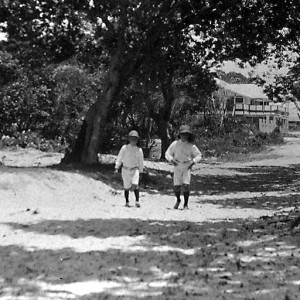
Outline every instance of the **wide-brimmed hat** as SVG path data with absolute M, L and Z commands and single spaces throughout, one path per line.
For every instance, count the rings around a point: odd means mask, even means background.
M 179 130 L 180 135 L 181 133 L 185 133 L 192 134 L 190 127 L 191 126 L 186 125 L 182 125 Z
M 137 131 L 133 130 L 129 132 L 128 136 L 130 137 L 134 137 L 139 138 L 139 135 Z

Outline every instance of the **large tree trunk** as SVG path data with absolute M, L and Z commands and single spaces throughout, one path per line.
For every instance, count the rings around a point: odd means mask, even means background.
M 161 140 L 161 153 L 160 160 L 165 160 L 165 153 L 167 149 L 170 144 L 170 140 L 168 132 L 168 128 L 169 122 L 165 120 L 162 119 L 157 122 L 158 130 L 158 134 Z
M 98 162 L 98 154 L 102 141 L 103 128 L 105 127 L 105 123 L 109 106 L 113 100 L 117 97 L 124 83 L 124 75 L 121 81 L 121 75 L 120 60 L 117 55 L 112 58 L 109 72 L 103 87 L 103 90 L 97 101 L 92 105 L 88 111 L 75 144 L 70 153 L 66 153 L 65 157 L 63 158 L 62 163 L 80 162 L 86 164 L 93 164 Z
M 163 103 L 160 107 L 158 112 L 155 112 L 153 106 L 150 108 L 151 102 L 148 103 L 148 107 L 150 112 L 150 115 L 155 122 L 158 128 L 158 134 L 161 140 L 161 154 L 160 159 L 165 161 L 165 153 L 167 149 L 170 144 L 170 139 L 168 130 L 169 126 L 169 122 L 171 115 L 172 108 L 175 98 L 173 87 L 173 73 L 166 73 L 161 82 L 161 88 L 163 96 Z

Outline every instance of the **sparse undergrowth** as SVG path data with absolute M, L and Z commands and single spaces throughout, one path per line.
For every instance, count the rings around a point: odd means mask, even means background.
M 267 146 L 285 143 L 282 135 L 274 137 L 268 135 L 260 134 L 246 141 L 241 139 L 237 136 L 234 137 L 230 136 L 210 137 L 201 137 L 197 142 L 197 144 L 206 158 L 213 157 L 224 160 L 238 160 L 246 156 L 251 153 L 257 153 L 266 149 Z M 33 132 L 28 131 L 20 133 L 14 136 L 2 136 L 0 143 L 0 149 L 34 148 L 46 152 L 56 152 L 63 153 L 69 149 L 69 145 L 65 143 L 64 139 L 48 140 Z M 160 149 L 151 149 L 152 159 L 159 159 L 160 155 Z
M 223 132 L 218 135 L 211 132 L 207 132 L 199 135 L 196 141 L 197 144 L 207 158 L 212 156 L 224 159 L 231 160 L 239 156 L 251 153 L 256 153 L 266 149 L 266 146 L 284 144 L 284 135 L 278 128 L 271 133 L 265 133 L 258 131 L 254 133 L 245 127 L 234 129 L 229 132 Z
M 63 138 L 58 138 L 54 140 L 50 140 L 43 137 L 39 134 L 30 130 L 27 131 L 17 132 L 10 136 L 8 135 L 2 135 L 0 142 L 0 149 L 7 148 L 13 149 L 24 148 L 32 148 L 40 150 L 46 152 L 57 152 L 61 153 L 65 151 L 68 147 Z

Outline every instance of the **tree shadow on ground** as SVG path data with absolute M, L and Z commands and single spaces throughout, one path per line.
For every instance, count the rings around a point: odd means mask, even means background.
M 79 164 L 67 165 L 54 165 L 47 168 L 54 170 L 79 174 L 86 176 L 95 180 L 98 180 L 108 185 L 114 189 L 119 190 L 123 190 L 123 184 L 120 172 L 118 174 L 114 174 L 115 167 L 115 163 L 101 163 L 97 164 L 91 165 L 90 166 Z M 168 171 L 152 169 L 153 168 L 147 168 L 147 173 L 141 175 L 140 184 L 140 188 L 142 191 L 146 191 L 151 194 L 166 193 L 172 189 L 172 173 Z
M 236 172 L 237 174 L 231 176 L 219 175 L 200 175 L 194 174 L 192 179 L 191 186 L 192 196 L 196 203 L 200 204 L 207 203 L 229 208 L 242 208 L 265 209 L 271 210 L 290 207 L 299 207 L 299 197 L 296 195 L 300 193 L 300 180 L 299 165 L 287 167 L 264 167 L 258 166 L 246 168 L 241 168 L 229 169 L 232 173 Z M 115 190 L 122 190 L 121 174 L 113 175 L 114 164 L 106 164 L 87 166 L 80 165 L 69 167 L 57 165 L 43 169 L 45 173 L 50 170 L 54 170 L 58 172 L 50 176 L 56 176 L 59 181 L 59 172 L 69 172 L 79 174 L 103 182 Z M 149 174 L 141 180 L 141 190 L 149 195 L 173 195 L 172 175 L 169 171 L 154 169 L 149 169 Z M 19 168 L 3 167 L 4 172 L 16 172 L 19 174 L 25 168 Z M 39 177 L 41 173 L 36 173 L 36 168 L 26 168 L 26 173 L 30 173 L 34 177 Z
M 194 176 L 194 181 L 192 184 L 195 189 L 206 194 L 243 192 L 258 192 L 279 191 L 283 191 L 293 186 L 295 192 L 296 191 L 300 191 L 300 173 L 295 171 L 299 170 L 299 166 L 287 167 L 267 167 L 256 166 L 249 168 L 228 169 L 241 173 L 245 173 L 245 175 L 240 175 L 227 176 L 221 175 L 211 176 L 213 175 Z M 299 185 L 292 186 L 295 182 Z
M 291 234 L 283 219 L 262 218 L 257 221 L 234 220 L 209 223 L 195 223 L 183 221 L 166 221 L 160 222 L 152 220 L 127 219 L 59 221 L 55 220 L 44 221 L 33 224 L 23 224 L 13 223 L 5 224 L 16 234 L 34 234 L 41 241 L 38 245 L 29 239 L 24 245 L 20 240 L 14 244 L 0 247 L 2 261 L 0 265 L 2 296 L 21 296 L 62 299 L 70 298 L 75 299 L 218 299 L 230 300 L 243 298 L 258 299 L 297 299 L 299 291 L 299 280 L 300 272 L 297 266 L 300 255 L 299 230 Z M 64 241 L 58 245 L 54 240 L 62 237 Z M 269 298 L 263 298 L 265 292 Z
M 230 176 L 220 175 L 201 175 L 193 174 L 191 184 L 191 189 L 195 195 L 201 195 L 205 194 L 210 195 L 243 192 L 258 192 L 265 193 L 271 191 L 277 191 L 281 192 L 287 190 L 294 192 L 300 192 L 300 180 L 299 165 L 287 167 L 265 167 L 257 166 L 246 168 L 241 168 L 227 169 L 230 171 L 235 171 L 239 174 Z M 114 164 L 102 164 L 91 166 L 84 166 L 80 165 L 71 167 L 61 166 L 51 166 L 52 169 L 69 172 L 79 173 L 101 181 L 115 189 L 122 190 L 122 180 L 120 174 L 113 174 L 114 168 Z M 173 188 L 172 172 L 153 168 L 148 168 L 149 173 L 142 177 L 140 183 L 141 190 L 145 191 L 150 194 L 164 194 L 169 195 Z
M 242 198 L 238 197 L 226 197 L 221 199 L 219 198 L 214 199 L 202 197 L 203 198 L 196 198 L 196 203 L 201 204 L 209 203 L 210 204 L 217 205 L 218 207 L 230 209 L 252 209 L 275 210 L 280 210 L 287 209 L 295 207 L 300 207 L 300 195 L 298 194 L 282 195 L 278 194 L 278 195 L 267 196 L 262 194 L 263 195 L 250 197 L 250 196 Z
M 256 166 L 245 168 L 227 168 L 232 173 L 236 172 L 238 174 L 227 176 L 222 174 L 218 175 L 199 175 L 196 170 L 192 176 L 191 189 L 195 195 L 221 195 L 226 193 L 255 192 L 265 193 L 271 191 L 276 191 L 280 192 L 285 191 L 296 192 L 300 192 L 300 179 L 299 164 L 287 167 L 267 166 Z M 122 178 L 120 174 L 114 174 L 114 163 L 101 163 L 89 166 L 79 164 L 75 164 L 68 166 L 59 164 L 46 167 L 38 168 L 45 170 L 53 170 L 74 173 L 82 175 L 104 183 L 116 190 L 123 190 Z M 172 172 L 154 168 L 147 168 L 148 173 L 141 178 L 140 185 L 141 190 L 153 195 L 158 194 L 169 195 L 173 188 Z M 6 172 L 20 172 L 24 169 L 28 172 L 34 173 L 38 167 L 24 167 L 20 168 L 16 167 L 4 167 L 0 167 Z

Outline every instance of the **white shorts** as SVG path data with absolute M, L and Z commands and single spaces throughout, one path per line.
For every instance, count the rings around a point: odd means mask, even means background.
M 174 186 L 180 186 L 184 184 L 187 185 L 189 185 L 191 180 L 191 170 L 187 168 L 190 166 L 190 162 L 187 163 L 180 163 L 176 166 L 174 166 L 174 174 L 173 176 Z
M 123 167 L 121 172 L 123 181 L 123 185 L 124 189 L 130 189 L 132 185 L 137 185 L 138 187 L 139 181 L 139 175 L 140 173 L 138 168 L 135 168 L 131 169 Z

